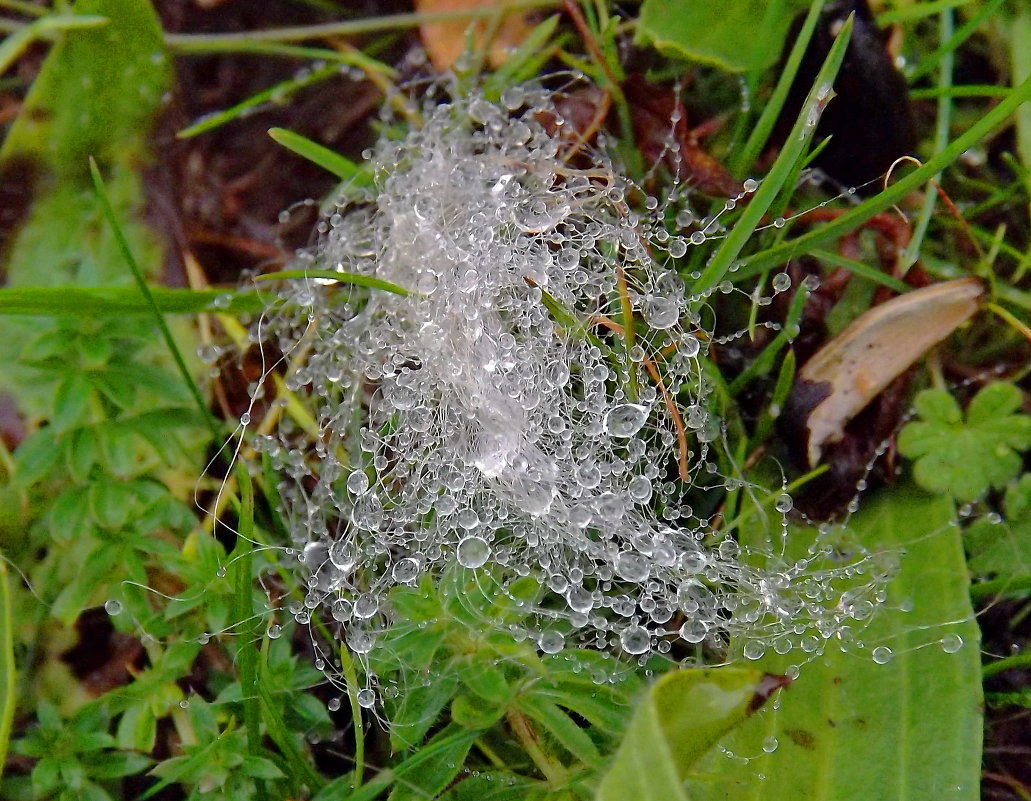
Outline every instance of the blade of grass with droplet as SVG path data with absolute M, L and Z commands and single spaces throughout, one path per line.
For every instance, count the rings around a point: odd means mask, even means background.
M 918 188 L 1003 123 L 1025 102 L 1031 97 L 1031 77 L 1009 93 L 1007 97 L 977 120 L 972 126 L 954 140 L 944 149 L 912 172 L 892 184 L 882 192 L 833 220 L 827 221 L 799 236 L 742 259 L 734 275 L 734 281 L 742 281 L 780 265 L 792 258 L 809 252 L 811 248 L 851 231 L 878 213 L 892 207 L 909 193 Z
M 300 279 L 316 279 L 329 280 L 340 283 L 357 285 L 380 290 L 407 297 L 411 294 L 407 289 L 391 282 L 370 276 L 359 274 L 329 270 L 286 270 L 273 273 L 264 274 L 256 277 L 256 281 L 266 281 Z
M 731 163 L 731 171 L 736 175 L 743 177 L 759 157 L 780 114 L 791 88 L 823 7 L 825 0 L 813 0 L 787 60 L 784 64 L 773 92 L 742 148 L 734 154 Z
M 702 293 L 716 286 L 730 270 L 741 251 L 753 235 L 756 227 L 779 194 L 808 146 L 816 127 L 815 122 L 822 107 L 828 102 L 832 85 L 844 58 L 851 33 L 853 19 L 851 15 L 839 32 L 820 70 L 784 147 L 737 222 L 724 240 L 694 285 L 693 292 Z
M 337 176 L 341 180 L 351 182 L 360 186 L 372 185 L 372 177 L 368 170 L 342 155 L 295 132 L 282 128 L 273 128 L 268 131 L 269 136 L 280 145 Z

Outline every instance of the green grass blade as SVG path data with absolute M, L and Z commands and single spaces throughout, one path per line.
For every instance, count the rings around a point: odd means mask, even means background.
M 156 304 L 141 270 L 132 253 L 107 194 L 103 179 L 95 160 L 91 158 L 90 163 L 91 178 L 104 215 L 112 230 L 121 253 L 131 271 L 147 303 L 151 308 L 163 337 L 185 383 L 202 414 L 213 436 L 219 437 L 218 425 L 207 406 L 194 379 L 187 366 L 161 311 Z
M 177 133 L 177 138 L 186 139 L 214 129 L 239 117 L 244 114 L 265 104 L 286 102 L 293 94 L 303 89 L 340 73 L 337 63 L 319 68 L 311 70 L 300 76 L 296 76 L 268 88 L 225 110 L 206 115 L 200 120 Z
M 361 186 L 371 185 L 372 177 L 367 170 L 344 156 L 295 132 L 281 128 L 273 128 L 268 131 L 269 136 L 280 145 L 337 176 L 341 180 L 351 182 Z
M 96 27 L 108 23 L 107 17 L 92 15 L 74 15 L 55 14 L 42 17 L 20 28 L 0 42 L 0 74 L 4 73 L 34 41 L 48 37 L 56 32 L 76 29 Z
M 815 130 L 819 113 L 831 97 L 830 91 L 845 54 L 851 34 L 853 20 L 851 16 L 837 36 L 806 100 L 785 145 L 736 224 L 722 243 L 694 286 L 695 293 L 704 292 L 717 285 L 730 270 L 736 258 L 752 236 L 756 227 L 778 195 L 804 153 Z
M 293 773 L 294 782 L 306 784 L 316 793 L 326 785 L 326 781 L 315 769 L 305 757 L 297 745 L 291 733 L 280 715 L 275 701 L 269 689 L 267 675 L 262 671 L 256 685 L 262 704 L 268 735 L 280 750 Z
M 152 314 L 153 310 L 136 287 L 92 287 L 66 286 L 62 287 L 32 287 L 0 288 L 0 315 L 95 317 L 109 315 Z M 164 314 L 193 314 L 206 312 L 236 314 L 260 313 L 268 302 L 257 291 L 229 292 L 218 290 L 194 290 L 151 287 L 151 296 L 159 311 Z
M 236 573 L 236 582 L 234 604 L 240 642 L 238 653 L 239 677 L 243 699 L 244 719 L 249 753 L 256 758 L 264 756 L 261 740 L 261 700 L 258 688 L 258 652 L 254 637 L 252 564 L 253 560 L 252 544 L 254 532 L 254 492 L 247 466 L 241 459 L 237 464 L 237 479 L 240 495 L 240 504 L 237 541 L 233 563 Z M 267 797 L 264 785 L 258 784 L 258 801 L 264 801 Z
M 906 283 L 860 261 L 848 258 L 833 252 L 819 249 L 814 249 L 808 254 L 817 259 L 835 267 L 843 267 L 854 274 L 900 293 L 905 293 L 914 289 Z
M 884 191 L 835 219 L 821 224 L 802 235 L 743 259 L 739 268 L 734 274 L 734 281 L 742 281 L 779 265 L 798 255 L 806 253 L 815 246 L 840 236 L 854 229 L 875 215 L 893 206 L 909 193 L 918 188 L 1003 123 L 1025 102 L 1031 97 L 1031 77 L 1011 92 L 997 105 L 981 117 L 966 131 L 955 139 L 944 149 L 911 173 L 894 183 Z
M 740 177 L 744 176 L 751 168 L 762 151 L 779 116 L 796 76 L 803 57 L 820 16 L 825 0 L 813 0 L 809 10 L 771 96 L 744 145 L 734 158 L 731 166 L 732 172 Z
M 412 295 L 407 289 L 391 282 L 366 275 L 328 270 L 287 270 L 265 274 L 256 277 L 255 281 L 268 281 L 292 279 L 322 279 L 372 288 L 403 296 Z
M 0 561 L 0 775 L 2 775 L 7 753 L 12 722 L 16 704 L 15 679 L 16 674 L 13 649 L 12 616 L 12 602 L 6 565 Z

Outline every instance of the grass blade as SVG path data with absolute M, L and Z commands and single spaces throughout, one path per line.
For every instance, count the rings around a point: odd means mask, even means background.
M 372 183 L 371 175 L 361 167 L 342 155 L 295 132 L 282 128 L 272 128 L 267 132 L 273 140 L 287 149 L 330 172 L 342 180 L 364 186 Z
M 741 281 L 777 266 L 800 254 L 806 253 L 817 245 L 849 232 L 875 215 L 895 205 L 910 192 L 918 188 L 1003 123 L 1025 102 L 1031 97 L 1031 78 L 1027 78 L 997 105 L 981 117 L 966 131 L 924 164 L 877 195 L 833 220 L 823 223 L 802 235 L 743 259 L 738 270 L 734 274 L 735 281 Z
M 408 296 L 412 294 L 403 287 L 385 280 L 366 275 L 328 270 L 286 270 L 257 276 L 255 281 L 269 281 L 289 279 L 321 279 L 362 286 L 373 289 L 377 289 L 402 296 Z
M 804 152 L 815 130 L 819 113 L 832 96 L 831 87 L 844 58 L 851 34 L 853 19 L 851 15 L 837 36 L 806 100 L 784 147 L 740 218 L 705 269 L 693 288 L 696 293 L 701 293 L 717 285 L 729 271 L 738 255 L 753 234 L 756 227 L 778 195 Z
M 109 315 L 152 314 L 154 310 L 136 287 L 90 287 L 67 286 L 58 288 L 38 287 L 0 288 L 0 315 L 93 317 Z M 260 313 L 267 303 L 258 292 L 228 292 L 217 290 L 196 290 L 153 287 L 150 295 L 161 314 L 193 314 L 205 312 L 235 314 Z
M 170 351 L 182 377 L 202 414 L 213 436 L 217 438 L 219 434 L 218 425 L 207 406 L 193 377 L 186 365 L 182 355 L 160 310 L 155 302 L 145 278 L 130 249 L 106 191 L 103 179 L 95 160 L 91 156 L 90 161 L 91 178 L 104 215 L 110 225 L 121 253 L 136 280 L 137 284 L 153 313 L 166 344 Z
M 6 565 L 0 560 L 0 775 L 2 775 L 7 753 L 12 721 L 16 703 L 15 680 L 15 666 L 13 650 L 12 617 L 12 604 Z

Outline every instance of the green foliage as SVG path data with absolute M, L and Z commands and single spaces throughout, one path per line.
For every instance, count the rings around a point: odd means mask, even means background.
M 616 801 L 631 798 L 641 801 L 686 801 L 683 783 L 693 765 L 725 734 L 739 724 L 763 702 L 776 684 L 760 671 L 736 668 L 698 669 L 670 672 L 652 686 L 638 705 L 625 736 L 599 786 L 595 801 Z
M 70 719 L 64 721 L 55 706 L 43 701 L 37 709 L 38 724 L 12 743 L 12 753 L 36 759 L 29 783 L 8 781 L 5 785 L 8 798 L 52 798 L 58 801 L 112 801 L 119 796 L 113 794 L 116 780 L 143 771 L 152 761 L 145 755 L 117 749 L 115 738 L 107 732 L 108 717 L 102 706 L 95 703 L 84 706 Z
M 1019 452 L 1031 448 L 1031 417 L 1018 411 L 1022 402 L 1022 393 L 1015 385 L 1000 382 L 987 385 L 971 400 L 965 415 L 954 398 L 944 390 L 926 389 L 917 396 L 915 404 L 920 420 L 906 424 L 898 438 L 898 447 L 902 454 L 915 460 L 914 477 L 923 488 L 936 492 L 948 492 L 961 502 L 981 499 L 990 488 L 1002 487 L 1016 476 L 1022 464 Z
M 805 8 L 807 3 L 796 0 L 776 0 L 770 3 L 759 0 L 744 0 L 729 4 L 713 0 L 694 0 L 690 2 L 675 0 L 646 0 L 641 9 L 638 27 L 639 36 L 664 51 L 672 52 L 695 60 L 712 63 L 731 71 L 748 71 L 770 67 L 778 57 L 792 19 L 797 12 Z M 761 33 L 746 46 L 742 46 L 741 31 Z
M 323 646 L 338 636 L 328 616 L 314 612 L 308 632 L 291 623 L 264 638 L 275 605 L 300 608 L 305 594 L 279 566 L 279 554 L 249 547 L 277 542 L 275 482 L 263 476 L 256 505 L 245 470 L 230 476 L 220 494 L 241 536 L 231 554 L 191 503 L 202 461 L 203 418 L 161 344 L 150 305 L 136 286 L 87 178 L 90 155 L 102 165 L 113 217 L 144 272 L 156 276 L 163 254 L 142 218 L 141 166 L 149 160 L 147 136 L 171 77 L 162 34 L 150 4 L 136 0 L 78 0 L 71 15 L 45 14 L 0 45 L 0 61 L 10 61 L 34 36 L 59 34 L 0 152 L 0 167 L 26 162 L 33 172 L 31 213 L 6 243 L 0 298 L 0 381 L 17 402 L 31 432 L 12 456 L 0 447 L 0 532 L 4 553 L 25 572 L 41 604 L 18 583 L 0 605 L 0 752 L 18 698 L 13 761 L 0 791 L 7 799 L 122 799 L 124 776 L 153 776 L 141 799 L 175 784 L 189 799 L 313 797 L 317 801 L 436 798 L 452 801 L 567 801 L 597 798 L 854 797 L 969 798 L 976 787 L 980 723 L 976 628 L 967 598 L 966 573 L 1004 583 L 1031 578 L 1031 474 L 1018 478 L 1021 452 L 1031 448 L 1031 418 L 1019 412 L 1021 392 L 1010 384 L 988 385 L 964 413 L 949 394 L 931 390 L 916 399 L 920 420 L 905 426 L 899 441 L 923 487 L 971 502 L 1005 486 L 1004 520 L 981 519 L 962 535 L 971 558 L 964 564 L 949 499 L 902 490 L 871 503 L 855 522 L 867 546 L 907 552 L 889 592 L 889 608 L 843 653 L 828 643 L 774 708 L 742 723 L 762 674 L 722 669 L 674 672 L 645 689 L 647 673 L 667 670 L 669 663 L 627 664 L 602 651 L 546 654 L 521 629 L 529 607 L 548 601 L 537 581 L 457 569 L 442 580 L 396 590 L 390 598 L 397 620 L 356 668 L 344 650 L 340 667 L 353 718 L 310 691 L 326 678 L 296 646 L 312 632 Z M 1007 119 L 1031 94 L 1031 80 L 1011 90 L 954 141 L 883 193 L 791 240 L 763 223 L 786 202 L 811 142 L 804 121 L 828 99 L 815 91 L 788 142 L 749 203 L 720 215 L 729 232 L 714 259 L 698 248 L 683 275 L 705 291 L 729 280 L 738 285 L 857 226 L 920 186 Z M 809 2 L 727 3 L 645 0 L 638 25 L 640 37 L 678 55 L 748 73 L 752 89 L 780 51 L 789 18 Z M 581 4 L 602 58 L 593 63 L 565 50 L 573 35 L 549 16 L 484 85 L 493 98 L 556 56 L 610 90 L 625 133 L 614 147 L 632 165 L 639 157 L 618 83 L 621 22 L 600 4 Z M 57 655 L 75 640 L 69 628 L 88 608 L 108 601 L 118 637 L 139 637 L 145 654 L 121 685 L 88 702 Z M 268 292 L 152 288 L 153 306 L 162 314 L 253 313 L 263 309 Z M 743 457 L 770 436 L 796 367 L 790 352 L 748 447 L 725 392 L 727 434 Z M 283 128 L 273 138 L 356 185 L 368 185 L 368 170 Z M 191 128 L 197 134 L 336 72 L 320 65 Z M 784 76 L 740 157 L 727 155 L 739 173 L 757 163 L 791 79 Z M 330 58 L 390 77 L 392 71 L 362 54 L 237 40 L 235 47 Z M 738 374 L 733 389 L 757 390 L 789 338 L 784 331 Z M 331 750 L 361 764 L 329 781 L 313 760 L 310 743 L 332 741 Z M 818 258 L 900 291 L 900 281 L 828 248 Z M 609 348 L 546 291 L 541 299 L 559 325 Z M 358 705 L 359 675 L 374 675 L 385 704 L 373 714 Z M 745 766 L 706 749 L 741 722 L 721 743 L 749 758 L 776 749 Z M 406 289 L 365 276 L 322 275 L 403 295 Z M 188 322 L 171 330 L 177 350 L 192 352 L 196 335 Z M 756 666 L 786 673 L 800 658 L 766 654 Z M 829 85 L 845 49 L 843 35 L 816 84 Z M 1000 299 L 1028 307 L 1026 294 L 997 277 Z M 874 664 L 869 652 L 885 643 L 896 653 L 886 664 Z M 1029 118 L 1020 110 L 1018 133 L 1023 158 Z M 177 750 L 155 766 L 154 748 L 169 743 Z M 812 534 L 798 528 L 792 546 L 805 551 Z M 796 294 L 788 322 L 799 320 L 806 297 Z M 994 698 L 996 702 L 1029 705 L 1024 693 Z M 741 31 L 759 29 L 758 41 L 742 48 Z M 732 528 L 745 542 L 753 531 L 741 518 Z M 938 51 L 919 59 L 920 71 L 933 67 Z M 683 786 L 688 767 L 707 775 Z M 715 363 L 706 379 L 725 387 Z M 555 638 L 574 634 L 556 618 Z M 25 675 L 14 676 L 13 649 Z
M 929 495 L 911 487 L 897 487 L 868 500 L 849 524 L 850 535 L 843 534 L 838 547 L 845 552 L 857 541 L 884 554 L 898 554 L 898 569 L 887 589 L 886 607 L 873 615 L 858 606 L 853 634 L 857 641 L 840 643 L 837 637 L 810 646 L 823 648 L 809 660 L 796 653 L 781 656 L 770 649 L 753 664 L 757 669 L 786 674 L 794 665 L 800 674 L 774 706 L 769 705 L 722 741 L 731 752 L 752 757 L 747 764 L 713 752 L 698 765 L 699 777 L 688 784 L 693 801 L 818 798 L 844 801 L 860 798 L 906 798 L 922 801 L 978 799 L 982 731 L 979 632 L 968 595 L 969 581 L 953 504 L 947 497 Z M 812 528 L 792 527 L 788 543 L 792 553 L 805 554 L 816 535 Z
M 197 741 L 183 745 L 183 754 L 163 761 L 152 770 L 153 774 L 167 781 L 174 781 L 190 788 L 188 799 L 195 800 L 223 797 L 237 799 L 252 799 L 258 796 L 257 782 L 281 778 L 285 773 L 270 759 L 248 754 L 245 731 L 235 728 L 235 719 L 231 718 L 226 722 L 220 721 L 216 709 L 201 698 L 193 698 L 188 713 L 192 731 Z
M 968 566 L 977 577 L 995 579 L 1002 585 L 1017 580 L 1031 578 L 1031 473 L 1026 473 L 1007 487 L 1003 502 L 1004 518 L 991 514 L 979 517 L 965 532 L 965 544 L 969 554 Z

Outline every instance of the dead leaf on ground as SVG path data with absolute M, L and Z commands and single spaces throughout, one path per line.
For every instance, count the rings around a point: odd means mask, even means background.
M 985 290 L 977 278 L 963 278 L 917 290 L 870 309 L 805 363 L 799 373 L 784 413 L 803 432 L 805 454 L 810 468 L 819 464 L 824 446 L 842 440 L 846 425 L 880 393 L 927 351 L 976 313 Z
M 507 4 L 501 0 L 415 0 L 416 12 L 430 14 L 481 9 L 497 8 L 504 16 L 498 24 L 493 17 L 424 23 L 420 27 L 420 37 L 434 67 L 441 72 L 451 69 L 466 49 L 467 30 L 472 27 L 474 48 L 479 49 L 485 45 L 485 39 L 490 36 L 488 56 L 491 65 L 496 68 L 506 61 L 509 50 L 519 46 L 533 29 L 530 19 L 530 13 L 524 10 L 507 12 L 502 11 Z

